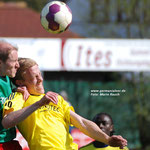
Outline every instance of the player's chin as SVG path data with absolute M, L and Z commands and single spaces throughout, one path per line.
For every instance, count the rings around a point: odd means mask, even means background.
M 12 71 L 14 72 L 11 72 L 7 75 L 11 78 L 14 78 L 16 74 L 16 71 Z
M 40 87 L 42 88 L 37 88 L 37 91 L 42 94 L 46 93 L 45 92 L 44 88 Z

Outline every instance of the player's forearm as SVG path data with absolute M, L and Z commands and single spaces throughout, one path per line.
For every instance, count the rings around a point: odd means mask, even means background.
M 11 112 L 9 114 L 5 115 L 2 121 L 2 123 L 3 127 L 7 129 L 8 128 L 14 127 L 15 126 L 19 123 L 25 119 L 36 110 L 40 107 L 39 103 L 37 102 L 29 106 L 24 108 L 17 111 Z
M 71 117 L 71 123 L 76 127 L 79 129 L 80 129 L 80 131 L 94 139 L 98 141 L 102 142 L 106 144 L 108 144 L 108 142 L 110 137 L 106 134 L 93 122 L 84 118 L 83 118 L 77 114 L 76 114 L 73 112 L 70 113 Z
M 127 141 L 123 138 L 120 136 L 111 136 L 111 137 L 105 134 L 95 123 L 83 118 L 82 120 L 83 124 L 83 132 L 85 129 L 85 133 L 87 133 L 87 135 L 91 137 L 97 141 L 99 141 L 108 145 L 115 147 L 120 147 L 121 149 L 125 146 L 127 145 Z
M 81 120 L 83 121 L 83 127 L 81 127 L 82 131 L 86 133 L 87 133 L 87 135 L 94 139 L 103 143 L 108 144 L 109 138 L 109 136 L 102 131 L 95 123 L 89 120 L 85 119 Z

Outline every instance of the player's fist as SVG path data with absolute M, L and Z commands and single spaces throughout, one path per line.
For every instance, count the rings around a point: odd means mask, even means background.
M 114 135 L 110 137 L 108 142 L 110 146 L 115 147 L 120 147 L 122 150 L 126 145 L 127 147 L 127 140 L 125 139 L 121 136 Z
M 49 91 L 49 92 L 46 93 L 45 96 L 43 96 L 39 102 L 39 106 L 43 106 L 49 104 L 50 102 L 54 102 L 52 103 L 57 104 L 58 102 L 58 94 L 54 92 Z
M 53 102 L 55 104 L 59 103 L 58 102 L 58 94 L 54 92 L 48 91 L 45 96 L 51 100 L 51 102 Z

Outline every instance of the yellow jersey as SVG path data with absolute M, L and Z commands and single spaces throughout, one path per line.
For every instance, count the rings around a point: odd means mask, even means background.
M 58 103 L 57 105 L 51 102 L 47 105 L 41 107 L 34 112 L 23 121 L 17 125 L 18 128 L 21 133 L 27 141 L 30 148 L 30 150 L 76 150 L 78 149 L 78 145 L 74 143 L 73 144 L 73 139 L 71 135 L 69 134 L 70 116 L 70 110 L 74 111 L 73 107 L 68 104 L 61 96 L 58 96 Z M 23 108 L 28 106 L 31 105 L 37 101 L 38 101 L 45 95 L 43 94 L 39 96 L 31 95 L 30 95 L 26 102 L 24 101 L 21 93 L 16 92 L 11 94 L 6 102 L 5 101 L 3 112 L 4 116 L 7 112 L 16 111 Z
M 121 149 L 118 147 L 113 147 L 106 145 L 103 146 L 99 148 L 97 148 L 93 145 L 93 141 L 92 143 L 90 143 L 87 145 L 80 148 L 80 150 L 129 150 L 127 149 L 129 148 L 125 147 L 122 149 Z

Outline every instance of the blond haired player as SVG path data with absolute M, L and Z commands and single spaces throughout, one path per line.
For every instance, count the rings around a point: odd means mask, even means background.
M 20 131 L 28 142 L 30 150 L 77 150 L 78 148 L 77 144 L 73 143 L 73 139 L 69 133 L 69 125 L 71 124 L 80 129 L 84 133 L 89 136 L 97 140 L 112 146 L 118 146 L 122 148 L 127 145 L 127 141 L 120 136 L 113 136 L 111 137 L 106 134 L 94 123 L 80 116 L 73 111 L 73 107 L 69 106 L 69 104 L 60 96 L 58 96 L 58 103 L 56 104 L 52 103 L 49 99 L 49 93 L 44 94 L 43 79 L 39 69 L 37 63 L 30 59 L 24 58 L 19 59 L 20 68 L 17 72 L 15 80 L 16 85 L 25 85 L 30 93 L 31 94 L 26 102 L 22 100 L 22 93 L 12 93 L 9 98 L 5 103 L 4 110 L 4 117 L 2 121 L 3 127 L 8 128 L 17 125 Z

